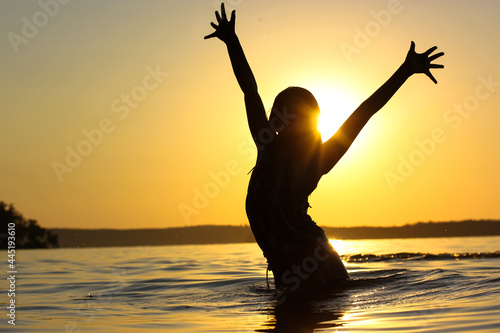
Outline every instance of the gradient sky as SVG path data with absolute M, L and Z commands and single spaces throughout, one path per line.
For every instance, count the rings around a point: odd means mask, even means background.
M 211 0 L 172 1 L 62 0 L 18 1 L 4 0 L 0 2 L 2 44 L 0 58 L 2 68 L 0 200 L 13 204 L 26 217 L 36 219 L 43 227 L 106 228 L 153 228 L 207 224 L 248 224 L 243 206 L 247 186 L 256 155 L 246 123 L 243 98 L 231 69 L 225 46 L 219 41 L 202 39 L 214 30 L 209 25 L 219 4 Z M 446 68 L 433 71 L 439 83 L 435 86 L 425 75 L 414 75 L 370 122 L 338 165 L 324 177 L 310 199 L 312 218 L 321 226 L 388 226 L 423 221 L 500 218 L 500 126 L 499 1 L 284 1 L 240 0 L 226 2 L 227 8 L 237 10 L 236 29 L 258 83 L 265 106 L 269 109 L 276 94 L 291 85 L 306 87 L 316 95 L 325 116 L 329 111 L 344 117 L 376 90 L 403 62 L 412 39 L 419 53 L 436 44 L 446 55 L 439 60 Z

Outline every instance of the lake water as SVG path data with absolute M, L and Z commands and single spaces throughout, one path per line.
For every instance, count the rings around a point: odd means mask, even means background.
M 270 273 L 268 290 L 266 279 L 266 263 L 256 244 L 102 248 L 81 249 L 18 250 L 16 260 L 16 326 L 7 323 L 7 278 L 2 279 L 0 301 L 2 311 L 0 326 L 1 332 L 388 332 L 500 332 L 500 251 L 500 237 L 472 237 L 468 238 L 434 238 L 412 239 L 331 241 L 344 260 L 352 279 L 343 289 L 321 300 L 278 304 Z M 7 254 L 3 250 L 5 264 L 7 268 Z

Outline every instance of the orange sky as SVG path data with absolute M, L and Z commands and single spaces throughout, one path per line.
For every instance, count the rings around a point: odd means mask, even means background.
M 242 95 L 233 76 L 224 44 L 216 40 L 202 40 L 210 32 L 217 2 L 209 1 L 8 1 L 0 1 L 1 31 L 2 97 L 0 199 L 17 207 L 26 217 L 38 220 L 43 227 L 108 228 L 153 228 L 207 224 L 247 224 L 243 203 L 256 154 L 247 127 Z M 236 28 L 259 85 L 259 90 L 267 108 L 282 89 L 292 85 L 307 87 L 316 95 L 324 114 L 331 112 L 345 116 L 380 86 L 402 62 L 413 39 L 419 53 L 436 44 L 446 55 L 439 60 L 446 68 L 434 71 L 438 86 L 422 75 L 412 77 L 383 110 L 373 118 L 338 165 L 323 178 L 310 200 L 310 214 L 320 226 L 397 225 L 419 221 L 500 218 L 500 147 L 500 80 L 498 32 L 500 3 L 489 1 L 280 1 L 240 0 L 226 2 L 227 8 L 237 10 Z

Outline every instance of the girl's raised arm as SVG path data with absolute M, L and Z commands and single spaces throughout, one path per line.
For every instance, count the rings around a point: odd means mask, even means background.
M 240 87 L 244 94 L 245 104 L 247 113 L 247 117 L 251 133 L 256 143 L 264 130 L 269 128 L 269 124 L 264 106 L 258 93 L 257 84 L 235 31 L 235 12 L 233 9 L 229 22 L 227 19 L 224 4 L 221 4 L 221 14 L 218 12 L 215 13 L 218 25 L 212 22 L 211 26 L 216 30 L 203 38 L 207 39 L 217 37 L 226 44 L 233 70 Z
M 361 130 L 371 117 L 386 104 L 389 100 L 410 76 L 417 73 L 425 73 L 434 83 L 438 83 L 430 71 L 431 68 L 443 68 L 443 65 L 433 64 L 431 62 L 445 54 L 442 52 L 431 55 L 438 47 L 433 47 L 423 53 L 419 54 L 415 52 L 415 44 L 411 41 L 411 46 L 405 61 L 389 79 L 365 101 L 358 107 L 331 138 L 323 144 L 323 165 L 321 166 L 323 174 L 327 173 L 340 159 L 348 149 Z

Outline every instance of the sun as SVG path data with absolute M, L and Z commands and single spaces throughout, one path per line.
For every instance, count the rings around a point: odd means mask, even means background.
M 318 102 L 321 112 L 319 118 L 318 130 L 320 131 L 323 142 L 324 141 L 328 140 L 339 128 L 350 115 L 357 107 L 360 103 L 349 92 L 343 89 L 332 86 L 322 86 L 310 90 Z

